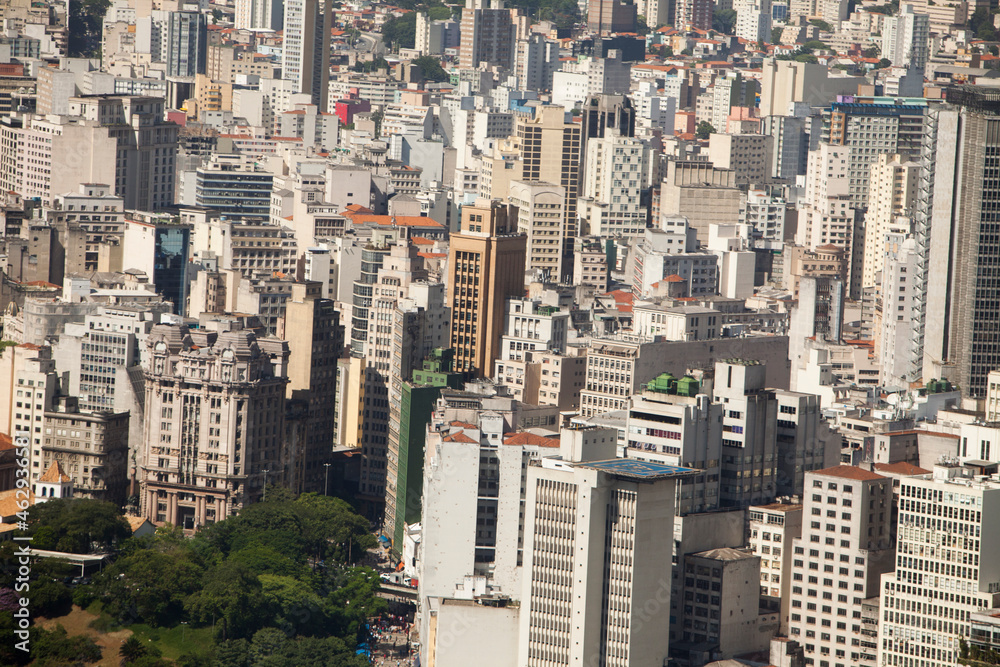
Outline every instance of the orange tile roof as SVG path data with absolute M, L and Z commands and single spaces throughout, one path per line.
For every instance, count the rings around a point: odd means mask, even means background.
M 411 242 L 415 245 L 432 245 L 436 242 L 432 240 L 425 237 L 417 236 L 411 236 Z
M 445 442 L 471 443 L 476 443 L 477 441 L 466 435 L 463 430 L 446 436 L 441 439 Z
M 359 204 L 351 204 L 346 207 L 346 211 L 357 213 L 363 213 L 370 214 L 374 212 L 372 210 Z
M 0 433 L 0 451 L 2 451 L 15 448 L 13 440 L 10 436 L 6 434 Z
M 885 477 L 874 472 L 857 467 L 848 465 L 841 465 L 815 471 L 813 474 L 825 476 L 830 476 L 859 481 L 872 481 L 881 479 L 885 479 Z
M 70 477 L 64 472 L 58 460 L 55 460 L 47 470 L 38 480 L 39 482 L 46 483 L 62 483 L 72 481 Z
M 457 420 L 449 422 L 449 425 L 455 427 L 467 428 L 474 429 L 479 428 L 475 425 L 470 423 L 464 422 Z
M 441 229 L 445 227 L 429 217 L 417 216 L 398 216 L 367 214 L 344 211 L 344 215 L 351 218 L 355 225 L 370 223 L 381 225 L 393 225 L 405 227 L 419 227 Z
M 7 491 L 0 492 L 0 517 L 4 518 L 14 516 L 17 512 L 22 511 L 21 506 L 24 500 L 23 493 L 19 499 L 17 496 L 18 489 L 11 489 Z M 28 492 L 28 501 L 29 505 L 35 505 L 35 494 L 29 487 Z
M 679 282 L 684 282 L 684 278 L 676 274 L 671 275 L 667 276 L 662 280 L 665 282 L 672 282 L 670 283 Z
M 927 470 L 906 462 L 898 462 L 894 463 L 877 463 L 873 466 L 877 471 L 888 474 L 895 474 L 905 476 L 912 476 L 930 474 L 932 471 Z
M 551 448 L 555 448 L 560 446 L 560 442 L 558 438 L 551 438 L 528 432 L 518 432 L 504 435 L 503 442 L 506 445 L 524 445 Z

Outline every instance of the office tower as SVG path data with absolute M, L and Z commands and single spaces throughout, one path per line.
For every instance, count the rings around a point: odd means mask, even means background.
M 296 92 L 310 94 L 312 103 L 322 111 L 327 111 L 328 86 L 330 65 L 330 39 L 332 24 L 332 0 L 285 0 L 284 5 L 282 63 L 282 79 L 291 82 Z
M 541 465 L 528 466 L 525 510 L 523 591 L 521 604 L 518 664 L 531 667 L 555 664 L 582 664 L 587 661 L 616 666 L 664 664 L 669 648 L 671 580 L 662 559 L 673 550 L 674 506 L 677 480 L 695 471 L 662 464 L 624 459 L 598 460 L 584 449 L 575 456 L 564 450 L 562 459 L 541 459 Z
M 637 15 L 637 6 L 626 0 L 588 0 L 587 19 L 588 29 L 602 34 L 613 33 L 627 33 L 635 31 Z
M 907 99 L 905 103 L 898 103 L 894 100 L 878 100 L 871 102 L 834 102 L 824 113 L 822 140 L 847 152 L 847 167 L 849 183 L 847 189 L 852 206 L 861 209 L 867 206 L 872 163 L 878 155 L 885 153 L 900 155 L 905 160 L 911 159 L 920 151 L 927 108 L 925 101 Z
M 741 186 L 766 184 L 770 181 L 772 169 L 770 161 L 772 156 L 772 137 L 760 134 L 729 134 L 720 129 L 717 133 L 710 134 L 708 157 L 713 166 L 720 169 L 733 170 L 737 184 Z
M 778 405 L 776 426 L 777 458 L 776 482 L 778 497 L 802 496 L 805 490 L 804 473 L 833 466 L 839 462 L 841 451 L 841 436 L 831 428 L 823 416 L 820 397 L 814 394 L 775 389 L 774 393 Z
M 858 81 L 856 77 L 846 76 L 833 76 L 828 68 L 819 64 L 771 59 L 766 59 L 762 67 L 760 106 L 760 117 L 789 114 L 792 102 L 804 102 L 808 106 L 818 106 L 827 104 L 838 95 L 855 95 L 858 89 Z
M 290 474 L 282 449 L 285 411 L 284 400 L 289 349 L 287 342 L 274 338 L 258 338 L 252 331 L 238 328 L 239 322 L 229 322 L 229 331 L 191 330 L 186 325 L 156 325 L 147 338 L 148 359 L 145 364 L 145 444 L 138 462 L 142 515 L 153 522 L 167 522 L 188 529 L 220 521 L 261 498 L 266 483 L 283 485 Z
M 1000 148 L 1000 94 L 970 86 L 956 89 L 948 94 L 953 107 L 936 111 L 933 125 L 928 134 L 936 140 L 924 158 L 926 185 L 922 177 L 919 198 L 932 197 L 919 203 L 916 235 L 921 254 L 921 275 L 918 279 L 915 326 L 923 344 L 923 378 L 946 377 L 961 388 L 964 396 L 978 398 L 986 396 L 986 374 L 1000 366 L 1000 346 L 992 333 L 994 314 L 1000 307 L 1000 291 L 993 288 L 990 267 L 1000 258 L 1000 246 L 991 229 L 998 215 L 988 203 L 999 194 L 1000 184 L 992 178 L 996 153 Z
M 805 474 L 806 489 L 802 519 L 802 537 L 792 540 L 793 555 L 790 627 L 790 638 L 803 644 L 806 658 L 814 664 L 825 662 L 832 667 L 874 667 L 876 657 L 873 642 L 860 639 L 862 628 L 862 603 L 878 594 L 880 577 L 892 568 L 894 550 L 891 537 L 892 479 L 860 468 L 842 465 Z
M 515 120 L 515 135 L 519 141 L 522 164 L 521 180 L 546 182 L 560 185 L 565 191 L 563 232 L 562 269 L 564 275 L 571 275 L 573 246 L 577 233 L 577 204 L 580 184 L 579 171 L 582 143 L 581 127 L 567 118 L 565 108 L 557 106 L 543 106 L 535 108 L 534 115 L 518 114 Z
M 807 129 L 810 125 L 809 119 L 796 116 L 774 115 L 762 118 L 762 133 L 772 137 L 772 174 L 774 178 L 794 182 L 795 177 L 806 173 L 809 136 Z
M 647 228 L 641 236 L 632 239 L 630 243 L 630 253 L 626 266 L 626 277 L 631 279 L 633 295 L 646 299 L 653 285 L 671 276 L 678 276 L 684 284 L 682 291 L 685 297 L 711 296 L 718 293 L 718 256 L 710 252 L 694 250 L 697 246 L 694 235 L 684 221 L 676 221 L 680 224 L 663 229 Z
M 36 481 L 45 469 L 41 467 L 42 455 L 44 412 L 53 405 L 53 397 L 59 393 L 59 380 L 50 347 L 30 344 L 21 344 L 4 348 L 0 354 L 0 371 L 9 381 L 0 384 L 0 433 L 10 434 L 12 438 L 24 437 L 29 439 L 29 480 Z
M 776 467 L 777 463 L 777 401 L 773 390 L 765 388 L 765 366 L 756 361 L 731 360 L 717 362 L 715 366 L 714 401 L 725 405 L 722 429 L 722 476 L 721 503 L 726 506 L 745 507 L 772 501 L 777 495 Z
M 78 116 L 106 127 L 117 142 L 115 160 L 114 194 L 124 199 L 125 210 L 155 211 L 173 205 L 175 164 L 179 127 L 171 121 L 165 121 L 165 102 L 162 98 L 124 95 L 95 95 L 82 97 L 71 97 L 69 101 L 69 116 Z M 88 179 L 80 182 L 110 182 L 106 180 Z
M 401 393 L 398 405 L 390 406 L 390 429 L 385 500 L 386 532 L 398 549 L 402 545 L 405 525 L 420 522 L 425 444 L 427 429 L 442 388 L 460 389 L 466 375 L 452 371 L 453 353 L 450 349 L 437 348 L 422 361 L 422 367 L 413 369 L 411 379 L 401 382 Z
M 257 29 L 279 31 L 283 28 L 284 5 L 283 0 L 235 0 L 235 29 L 240 30 L 250 30 Z
M 736 182 L 736 170 L 717 168 L 706 162 L 684 161 L 670 161 L 661 185 L 660 206 L 660 216 L 685 217 L 696 232 L 698 241 L 707 245 L 710 225 L 731 223 L 738 218 L 742 193 Z
M 221 215 L 237 218 L 250 217 L 267 218 L 270 211 L 273 174 L 259 164 L 254 156 L 243 154 L 213 154 L 206 164 L 197 168 L 195 179 L 195 205 L 215 209 Z
M 886 254 L 886 234 L 891 232 L 909 234 L 909 219 L 901 221 L 897 219 L 911 215 L 915 206 L 920 165 L 915 161 L 902 159 L 899 155 L 882 154 L 876 157 L 871 166 L 871 176 L 865 221 L 865 230 L 862 287 L 879 286 L 879 274 L 883 271 Z
M 415 365 L 432 350 L 445 345 L 448 329 L 448 311 L 445 306 L 443 284 L 428 282 L 428 274 L 418 248 L 406 237 L 392 244 L 372 285 L 373 294 L 365 352 L 366 364 L 363 387 L 366 419 L 362 422 L 361 496 L 368 505 L 369 515 L 383 520 L 387 526 L 391 519 L 384 511 L 390 441 L 396 433 L 390 434 L 393 403 L 399 409 L 402 393 L 402 379 L 409 376 Z
M 166 19 L 166 29 L 162 34 L 162 53 L 166 56 L 162 59 L 167 65 L 167 76 L 190 77 L 205 73 L 207 49 L 207 15 L 200 12 L 174 11 L 164 13 L 168 15 Z
M 919 273 L 919 258 L 916 240 L 903 234 L 886 234 L 886 248 L 880 289 L 881 309 L 877 309 L 875 323 L 875 341 L 880 367 L 880 383 L 886 388 L 905 387 L 909 384 L 908 378 L 914 365 L 921 361 L 916 357 L 912 344 L 914 306 L 920 297 L 913 280 Z
M 792 540 L 802 537 L 803 507 L 800 503 L 779 502 L 750 507 L 748 513 L 751 551 L 761 557 L 759 575 L 760 597 L 780 601 L 780 635 L 788 636 L 791 605 L 793 551 Z
M 643 0 L 639 5 L 638 11 L 640 15 L 644 16 L 647 26 L 654 29 L 661 26 L 672 25 L 676 25 L 674 21 L 675 3 L 668 0 Z
M 362 247 L 360 272 L 358 280 L 353 281 L 352 293 L 353 297 L 353 306 L 351 310 L 351 350 L 354 355 L 365 356 L 367 348 L 366 344 L 369 339 L 369 322 L 370 312 L 373 306 L 374 285 L 377 280 L 378 272 L 397 237 L 397 233 L 376 230 L 371 242 Z
M 944 461 L 935 465 L 932 473 L 900 479 L 896 568 L 882 576 L 880 618 L 878 638 L 878 664 L 923 667 L 958 664 L 960 644 L 969 639 L 971 614 L 985 610 L 995 615 L 1000 604 L 1000 559 L 996 554 L 994 510 L 1000 512 L 1000 486 L 995 479 L 970 476 L 974 470 Z
M 586 144 L 590 139 L 601 138 L 611 135 L 618 135 L 626 137 L 633 137 L 635 133 L 636 111 L 631 100 L 628 96 L 620 94 L 597 94 L 588 96 L 584 103 L 581 113 L 582 141 Z M 581 164 L 585 167 L 585 158 L 581 155 Z
M 44 421 L 46 432 L 42 448 L 41 469 L 47 469 L 57 462 L 73 482 L 75 497 L 90 498 L 112 502 L 118 505 L 125 505 L 129 492 L 129 473 L 131 469 L 129 446 L 130 412 L 81 412 L 72 397 L 60 397 L 58 403 L 45 412 Z
M 784 244 L 784 235 L 787 206 L 785 199 L 779 194 L 782 190 L 776 189 L 749 189 L 741 206 L 739 222 L 743 224 L 749 225 L 753 241 L 753 247 L 780 250 Z
M 907 4 L 900 6 L 897 16 L 889 16 L 883 19 L 881 53 L 882 57 L 888 59 L 894 67 L 914 68 L 922 73 L 929 56 L 929 41 L 930 17 L 926 14 L 916 12 L 913 5 Z
M 710 397 L 700 393 L 701 387 L 698 381 L 688 376 L 678 378 L 668 373 L 663 373 L 641 387 L 641 391 L 633 396 L 628 408 L 626 458 L 697 469 L 698 473 L 680 480 L 677 486 L 678 495 L 675 501 L 675 510 L 678 515 L 718 510 L 720 506 L 720 462 L 722 450 L 722 426 L 723 404 L 712 402 Z
M 325 464 L 329 464 L 333 446 L 333 413 L 330 409 L 336 397 L 337 361 L 344 349 L 344 332 L 339 313 L 332 300 L 322 298 L 322 286 L 319 282 L 293 283 L 290 297 L 285 303 L 282 337 L 287 340 L 290 352 L 288 363 L 288 383 L 285 389 L 286 400 L 294 402 L 302 402 L 306 408 L 305 442 L 292 474 L 290 488 L 295 492 L 320 492 L 328 495 Z
M 481 377 L 488 375 L 499 357 L 507 299 L 524 294 L 524 276 L 526 253 L 526 237 L 517 232 L 517 211 L 515 207 L 479 199 L 475 206 L 463 206 L 460 231 L 450 237 L 448 265 L 449 276 L 447 301 L 451 308 L 451 346 L 455 351 L 455 369 Z
M 633 238 L 642 234 L 646 227 L 648 209 L 641 201 L 643 193 L 650 181 L 651 157 L 651 147 L 643 140 L 617 133 L 609 129 L 605 136 L 586 139 L 584 152 L 585 158 L 579 216 L 581 225 L 580 234 L 616 238 Z
M 185 313 L 188 285 L 187 269 L 191 255 L 191 225 L 176 222 L 171 216 L 151 216 L 146 220 L 126 220 L 125 225 L 123 262 L 130 268 L 144 271 L 150 278 L 158 294 L 173 304 L 173 312 L 180 314 Z
M 500 361 L 519 360 L 523 358 L 526 352 L 549 351 L 559 354 L 565 353 L 570 325 L 569 312 L 561 311 L 556 307 L 543 305 L 540 301 L 520 298 L 509 298 L 505 304 L 506 316 L 500 351 Z
M 551 90 L 552 86 L 553 73 L 560 68 L 558 42 L 538 33 L 533 32 L 524 39 L 518 39 L 516 47 L 515 64 L 518 88 L 522 90 L 547 91 Z
M 527 269 L 538 271 L 546 282 L 558 282 L 562 275 L 565 190 L 562 186 L 544 182 L 533 182 L 516 180 L 511 182 L 507 199 L 511 205 L 517 207 L 518 213 L 517 227 L 519 232 L 527 236 Z
M 503 0 L 466 0 L 461 19 L 459 57 L 459 67 L 465 69 L 475 69 L 485 62 L 491 67 L 499 67 L 512 70 L 514 66 L 514 53 L 516 34 L 516 29 L 509 10 L 504 8 Z
M 761 570 L 761 557 L 743 549 L 724 547 L 701 552 L 686 554 L 684 561 L 684 610 L 683 641 L 712 647 L 712 655 L 720 658 L 766 650 L 772 635 L 763 628 L 771 621 L 768 615 L 760 613 L 760 587 L 757 581 Z

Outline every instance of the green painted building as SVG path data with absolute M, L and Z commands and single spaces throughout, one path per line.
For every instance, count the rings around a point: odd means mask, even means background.
M 387 493 L 386 504 L 386 515 L 392 521 L 390 537 L 395 548 L 401 551 L 405 524 L 419 522 L 421 510 L 422 478 L 426 430 L 442 388 L 447 387 L 461 389 L 467 376 L 463 373 L 453 371 L 454 353 L 452 349 L 437 348 L 422 364 L 422 369 L 414 369 L 412 381 L 404 382 L 402 389 L 399 429 L 399 450 L 397 456 L 395 494 Z

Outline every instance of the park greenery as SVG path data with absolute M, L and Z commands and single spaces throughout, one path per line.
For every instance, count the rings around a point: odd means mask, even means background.
M 68 28 L 68 49 L 70 57 L 99 57 L 101 44 L 104 17 L 111 4 L 111 0 L 78 0 L 69 3 Z
M 89 583 L 71 588 L 68 583 L 79 571 L 60 560 L 39 559 L 31 566 L 31 613 L 53 619 L 68 613 L 73 605 L 100 612 L 99 629 L 105 631 L 128 628 L 152 637 L 169 634 L 182 626 L 188 637 L 203 636 L 207 641 L 189 644 L 176 663 L 188 667 L 215 665 L 223 667 L 359 667 L 369 662 L 355 650 L 366 638 L 368 619 L 384 612 L 387 603 L 377 595 L 380 580 L 376 571 L 358 564 L 375 542 L 367 522 L 343 500 L 310 493 L 294 498 L 288 492 L 269 488 L 268 501 L 247 507 L 238 515 L 200 529 L 193 537 L 187 537 L 179 527 L 163 526 L 150 536 L 135 538 L 115 506 L 99 501 L 74 499 L 49 501 L 31 508 L 28 522 L 34 546 L 80 553 L 110 553 L 112 562 Z M 68 636 L 63 629 L 49 630 L 34 627 L 30 656 L 14 650 L 10 641 L 0 647 L 0 665 L 65 665 L 92 662 L 100 657 L 100 650 L 89 638 Z M 120 664 L 153 667 L 167 664 L 155 642 L 135 640 L 122 643 Z M 17 605 L 12 572 L 0 575 L 0 634 L 11 634 Z M 0 547 L 0 558 L 12 563 L 14 546 L 9 542 Z

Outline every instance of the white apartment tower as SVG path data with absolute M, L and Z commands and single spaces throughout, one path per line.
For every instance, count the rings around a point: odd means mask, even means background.
M 795 503 L 778 502 L 770 504 L 749 507 L 750 550 L 760 557 L 760 597 L 780 600 L 780 634 L 788 636 L 791 605 L 793 551 L 792 542 L 802 536 L 803 505 Z
M 876 597 L 881 576 L 892 568 L 894 552 L 891 539 L 892 479 L 857 467 L 842 465 L 807 473 L 801 537 L 792 541 L 793 552 L 791 606 L 789 625 L 789 638 L 801 643 L 811 664 L 832 667 L 872 667 L 876 664 L 875 647 L 862 636 L 862 605 L 866 599 Z
M 327 111 L 328 86 L 330 63 L 330 39 L 332 23 L 332 0 L 285 0 L 284 11 L 282 62 L 282 79 L 293 83 L 298 92 L 310 94 L 312 103 L 321 111 Z
M 235 7 L 235 26 L 237 30 L 251 30 L 256 29 L 277 31 L 282 30 L 283 25 L 284 3 L 280 0 L 236 0 Z
M 565 190 L 562 186 L 546 182 L 517 180 L 510 183 L 508 202 L 518 208 L 518 231 L 527 235 L 527 268 L 540 271 L 547 280 L 558 281 L 562 275 L 563 249 L 563 226 Z
M 968 476 L 971 471 L 953 463 L 936 464 L 932 474 L 902 478 L 899 490 L 896 569 L 882 576 L 881 609 L 878 643 L 878 665 L 929 667 L 957 664 L 960 640 L 969 638 L 971 613 L 987 609 L 996 611 L 1000 603 L 1000 534 L 992 517 L 1000 515 L 1000 483 L 995 479 Z
M 879 286 L 879 274 L 882 270 L 887 255 L 886 234 L 905 228 L 904 234 L 908 233 L 909 222 L 908 217 L 912 212 L 916 199 L 920 165 L 915 161 L 908 161 L 897 155 L 881 154 L 876 157 L 871 166 L 867 211 L 865 215 L 865 228 L 862 287 Z
M 898 15 L 887 17 L 883 20 L 881 55 L 891 61 L 893 66 L 917 69 L 922 73 L 929 56 L 929 41 L 930 19 L 929 15 L 916 12 L 912 4 L 904 4 L 900 6 Z
M 663 560 L 673 549 L 674 501 L 678 479 L 695 471 L 662 464 L 625 459 L 592 460 L 589 456 L 568 456 L 564 448 L 562 459 L 549 458 L 528 466 L 525 508 L 524 568 L 517 664 L 529 667 L 594 664 L 616 667 L 664 664 L 669 648 L 671 578 Z
M 626 136 L 610 130 L 603 137 L 588 137 L 585 146 L 586 155 L 579 214 L 582 234 L 619 238 L 633 238 L 641 235 L 645 228 L 647 211 L 640 201 L 641 193 L 649 183 L 650 157 L 650 146 L 641 139 Z

